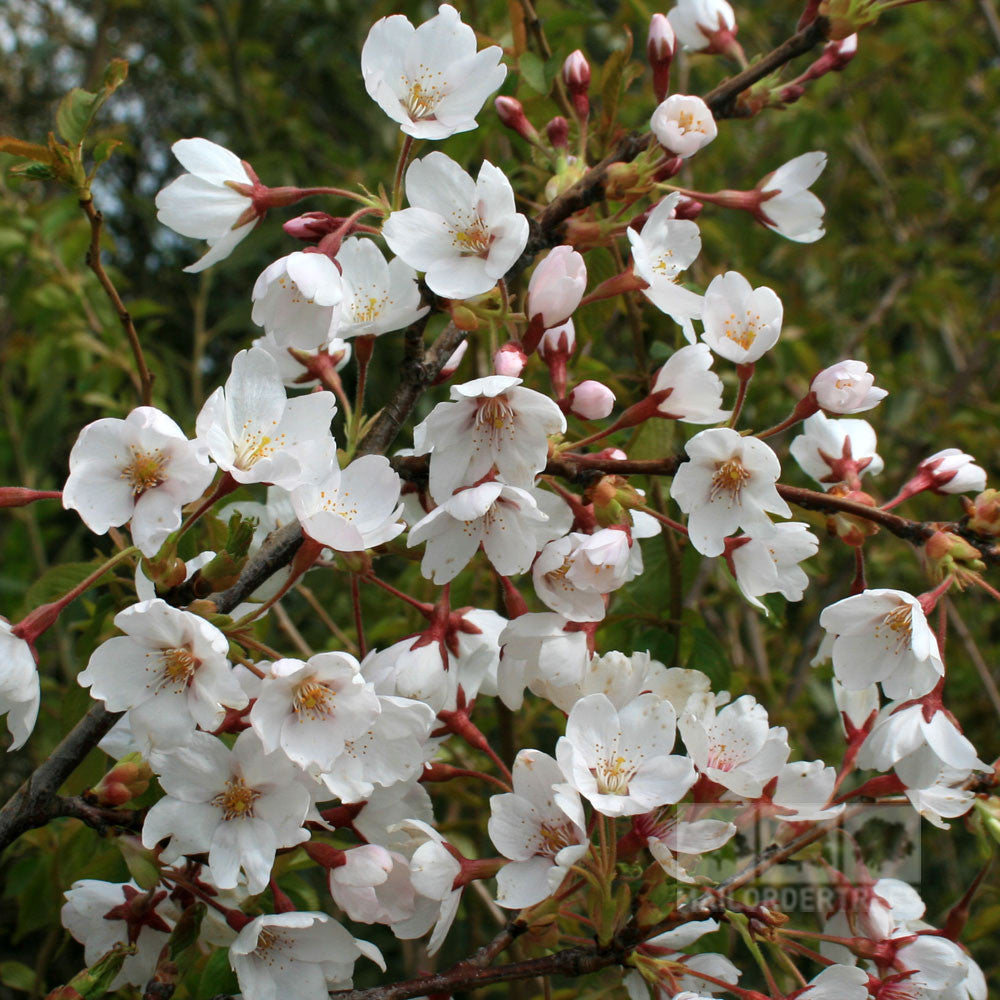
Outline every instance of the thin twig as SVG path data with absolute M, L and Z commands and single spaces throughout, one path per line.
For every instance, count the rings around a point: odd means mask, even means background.
M 105 271 L 101 262 L 100 240 L 103 222 L 103 216 L 95 207 L 91 198 L 80 200 L 80 205 L 90 222 L 91 228 L 91 238 L 86 257 L 86 263 L 96 276 L 116 313 L 128 340 L 135 359 L 141 387 L 140 398 L 143 405 L 150 405 L 152 401 L 152 388 L 154 376 L 148 369 L 132 318 L 110 278 Z

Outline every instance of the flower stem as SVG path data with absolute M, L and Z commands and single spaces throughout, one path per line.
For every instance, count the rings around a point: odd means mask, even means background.
M 398 210 L 401 206 L 402 185 L 404 173 L 415 141 L 412 136 L 407 135 L 404 141 L 397 164 L 395 172 L 391 204 L 394 210 Z

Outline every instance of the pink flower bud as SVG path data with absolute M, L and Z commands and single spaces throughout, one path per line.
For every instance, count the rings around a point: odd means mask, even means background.
M 609 447 L 595 453 L 595 456 L 603 459 L 619 461 L 627 460 L 627 455 L 621 448 Z
M 581 50 L 576 50 L 567 57 L 564 63 L 562 71 L 563 79 L 570 93 L 577 117 L 585 120 L 589 114 L 589 101 L 587 94 L 591 78 L 591 73 L 589 65 Z
M 143 794 L 147 789 L 153 773 L 149 765 L 137 754 L 131 754 L 115 765 L 86 795 L 86 799 L 94 801 L 99 806 L 116 808 Z
M 587 278 L 586 267 L 582 256 L 566 244 L 553 249 L 536 267 L 529 282 L 526 311 L 530 320 L 540 315 L 545 328 L 557 326 L 565 322 L 579 305 L 585 291 Z
M 603 419 L 611 413 L 616 397 L 610 389 L 601 383 L 592 380 L 588 380 L 581 383 L 572 390 L 568 398 L 568 409 L 574 414 L 584 419 L 591 420 Z
M 444 382 L 452 376 L 458 368 L 468 347 L 468 340 L 463 340 L 449 358 L 432 384 L 438 385 Z
M 831 413 L 852 414 L 870 410 L 888 395 L 887 391 L 874 386 L 874 375 L 869 372 L 865 363 L 855 360 L 845 360 L 823 370 L 814 378 L 811 387 L 819 407 Z
M 683 197 L 678 201 L 673 217 L 677 219 L 694 220 L 702 213 L 703 205 L 701 202 L 691 198 Z
M 676 37 L 667 17 L 661 13 L 654 13 L 651 18 L 647 43 L 647 57 L 653 71 L 654 91 L 658 102 L 662 102 L 668 93 L 669 87 L 670 68 L 676 47 Z
M 548 362 L 551 356 L 560 355 L 567 359 L 575 349 L 575 328 L 571 319 L 562 324 L 548 328 L 545 332 L 538 346 L 538 354 L 544 361 Z
M 546 128 L 546 134 L 549 141 L 555 149 L 562 149 L 567 148 L 569 128 L 568 122 L 563 116 L 556 116 L 547 123 Z
M 336 231 L 343 225 L 344 219 L 334 217 L 324 212 L 318 211 L 310 211 L 287 221 L 283 225 L 284 231 L 291 237 L 307 242 L 316 242 L 324 236 Z
M 921 462 L 918 466 L 917 474 L 929 478 L 929 488 L 935 492 L 955 494 L 972 491 L 981 492 L 986 488 L 986 472 L 975 464 L 975 458 L 955 448 L 948 448 L 938 452 Z
M 518 344 L 513 342 L 509 342 L 498 349 L 493 356 L 493 361 L 495 373 L 502 376 L 519 377 L 528 361 L 524 352 Z
M 503 124 L 529 142 L 534 143 L 538 141 L 538 132 L 526 117 L 521 102 L 512 97 L 500 96 L 495 99 L 495 108 L 500 119 Z

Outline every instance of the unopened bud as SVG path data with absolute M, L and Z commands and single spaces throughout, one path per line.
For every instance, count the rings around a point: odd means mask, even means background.
M 562 71 L 563 79 L 570 93 L 575 113 L 580 120 L 586 120 L 589 115 L 589 102 L 588 93 L 591 77 L 590 66 L 581 50 L 576 50 L 567 57 L 564 63 Z
M 844 512 L 839 512 L 829 516 L 827 520 L 827 528 L 830 535 L 837 537 L 852 547 L 860 547 L 866 539 L 878 531 L 878 526 L 873 521 Z M 828 490 L 828 495 L 841 497 L 874 508 L 878 506 L 873 497 L 859 490 L 850 490 L 845 484 L 839 484 Z
M 493 356 L 494 371 L 496 375 L 516 377 L 520 376 L 527 362 L 527 358 L 520 345 L 514 342 L 509 342 L 498 349 Z
M 546 128 L 546 134 L 549 141 L 555 149 L 565 149 L 568 145 L 569 125 L 567 119 L 561 116 L 556 116 L 547 123 Z
M 513 97 L 501 96 L 495 99 L 495 109 L 503 125 L 515 132 L 527 141 L 534 144 L 539 140 L 538 130 L 527 120 L 522 103 Z
M 556 173 L 547 183 L 544 191 L 546 199 L 550 202 L 567 190 L 583 177 L 587 170 L 586 163 L 574 156 L 566 156 Z
M 529 283 L 526 312 L 530 319 L 540 315 L 546 328 L 558 326 L 567 321 L 579 305 L 585 291 L 587 280 L 587 270 L 582 256 L 569 245 L 560 245 L 551 250 L 535 268 Z
M 613 392 L 606 386 L 594 380 L 588 380 L 581 383 L 572 390 L 565 402 L 565 408 L 575 415 L 587 420 L 603 419 L 611 413 L 616 398 Z
M 979 494 L 973 501 L 965 501 L 969 517 L 967 525 L 970 530 L 980 535 L 988 537 L 995 537 L 1000 536 L 1000 491 L 993 489 L 989 489 Z
M 606 197 L 610 200 L 615 201 L 625 200 L 629 194 L 642 194 L 638 189 L 641 173 L 636 163 L 617 162 L 610 165 L 606 171 L 604 188 Z
M 139 753 L 131 753 L 121 760 L 92 788 L 84 794 L 85 798 L 102 807 L 117 808 L 143 794 L 148 787 L 154 773 Z
M 701 213 L 704 205 L 701 202 L 691 198 L 683 197 L 678 201 L 675 209 L 674 218 L 678 219 L 693 220 L 697 219 Z
M 310 211 L 287 221 L 283 225 L 284 231 L 290 236 L 305 242 L 317 242 L 324 236 L 334 232 L 342 226 L 344 219 L 334 217 L 325 212 L 317 211 Z
M 960 536 L 950 532 L 937 531 L 928 540 L 925 546 L 925 551 L 930 575 L 935 582 L 951 577 L 961 589 L 986 568 L 979 550 Z
M 452 322 L 461 330 L 468 332 L 472 332 L 478 329 L 479 325 L 479 320 L 475 313 L 469 307 L 459 304 L 457 304 L 451 307 L 451 314 Z
M 653 71 L 654 92 L 657 102 L 663 102 L 669 90 L 670 68 L 676 48 L 676 38 L 667 16 L 661 13 L 654 13 L 651 18 L 647 42 L 647 57 Z
M 433 384 L 438 385 L 450 378 L 457 370 L 461 362 L 468 347 L 468 341 L 464 339 L 448 359 L 436 378 L 434 380 Z

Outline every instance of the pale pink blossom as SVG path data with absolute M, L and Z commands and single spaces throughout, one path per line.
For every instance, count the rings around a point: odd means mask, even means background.
M 648 284 L 643 293 L 658 309 L 670 316 L 682 327 L 689 342 L 694 342 L 695 337 L 691 320 L 702 315 L 703 297 L 679 285 L 680 274 L 697 258 L 701 248 L 700 232 L 695 222 L 673 218 L 681 195 L 674 193 L 661 200 L 649 215 L 640 233 L 631 228 L 626 231 L 631 247 L 635 275 Z
M 264 328 L 266 334 L 282 346 L 311 351 L 321 347 L 331 339 L 338 324 L 343 296 L 343 285 L 340 272 L 332 260 L 323 253 L 297 251 L 270 264 L 257 279 L 252 292 L 253 306 L 251 316 L 254 323 Z
M 34 728 L 40 703 L 40 684 L 35 659 L 30 648 L 25 640 L 13 634 L 9 623 L 0 617 L 0 714 L 7 714 L 7 727 L 13 739 L 8 751 L 19 749 L 27 740 Z
M 687 49 L 693 51 L 701 51 L 709 48 L 714 34 L 720 31 L 733 32 L 736 26 L 734 10 L 726 0 L 680 0 L 668 15 L 668 20 L 679 42 Z
M 688 517 L 688 531 L 691 542 L 698 551 L 707 556 L 721 555 L 725 547 L 724 538 L 740 527 L 749 533 L 770 526 L 769 512 L 789 518 L 791 510 L 777 492 L 775 484 L 780 474 L 780 464 L 775 454 L 764 442 L 752 437 L 743 437 L 729 427 L 702 431 L 686 443 L 689 460 L 680 466 L 671 486 L 671 495 Z
M 936 639 L 918 600 L 908 593 L 890 589 L 871 589 L 828 606 L 820 615 L 820 625 L 835 637 L 832 649 L 834 672 L 838 680 L 849 690 L 859 690 L 878 682 L 888 698 L 901 699 L 920 697 L 930 691 L 944 673 L 944 666 L 939 653 Z
M 351 237 L 343 242 L 336 258 L 343 274 L 343 302 L 336 336 L 347 339 L 359 336 L 375 336 L 405 328 L 425 315 L 430 307 L 421 306 L 421 297 L 414 269 L 397 256 L 387 262 L 373 240 Z
M 830 419 L 821 411 L 804 420 L 801 433 L 792 440 L 789 451 L 801 468 L 827 490 L 844 481 L 856 488 L 861 475 L 868 474 L 877 475 L 884 470 L 884 462 L 876 452 L 877 444 L 875 431 L 866 420 L 855 418 Z
M 495 480 L 455 493 L 411 529 L 407 544 L 412 547 L 423 541 L 427 544 L 420 571 L 439 584 L 450 582 L 469 562 L 481 544 L 487 557 L 499 574 L 509 576 L 526 571 L 540 547 L 536 529 L 548 519 L 529 492 Z
M 278 848 L 295 846 L 311 836 L 303 826 L 312 800 L 295 767 L 283 753 L 265 754 L 256 732 L 245 730 L 230 749 L 219 739 L 196 731 L 188 743 L 167 752 L 155 751 L 150 761 L 166 794 L 147 813 L 142 832 L 143 845 L 150 849 L 166 838 L 170 842 L 160 850 L 160 859 L 169 864 L 185 854 L 208 852 L 208 863 L 215 883 L 222 888 L 235 888 L 241 868 L 245 872 L 250 893 L 260 893 L 267 884 Z
M 275 1000 L 279 997 L 294 997 L 298 1000 L 325 1000 L 330 990 L 341 989 L 350 985 L 356 960 L 363 955 L 372 960 L 384 971 L 385 964 L 378 948 L 368 942 L 357 940 L 329 915 L 321 912 L 292 911 L 284 913 L 258 916 L 244 926 L 229 948 L 229 963 L 236 975 L 243 1000 Z
M 566 322 L 579 305 L 586 287 L 587 273 L 583 257 L 570 246 L 560 245 L 551 250 L 536 267 L 529 282 L 526 311 L 529 320 L 540 315 L 545 328 L 556 327 Z
M 675 712 L 669 702 L 652 694 L 642 694 L 619 710 L 601 693 L 580 698 L 570 713 L 565 734 L 557 743 L 556 758 L 567 782 L 588 800 L 597 811 L 612 817 L 646 813 L 658 806 L 678 802 L 697 780 L 690 758 L 672 754 L 676 732 Z
M 716 423 L 726 419 L 730 411 L 722 410 L 723 383 L 711 369 L 713 358 L 707 343 L 688 344 L 674 352 L 657 373 L 650 394 L 656 401 L 656 412 L 661 416 L 695 424 Z
M 557 762 L 549 756 L 536 750 L 524 749 L 519 752 L 512 768 L 513 792 L 491 796 L 488 830 L 491 841 L 500 853 L 511 860 L 497 875 L 497 902 L 502 906 L 515 909 L 535 905 L 557 890 L 573 864 L 586 854 L 590 845 L 579 795 L 567 785 Z
M 825 209 L 819 198 L 808 190 L 824 170 L 827 160 L 826 152 L 814 151 L 800 156 L 788 162 L 766 177 L 758 190 L 765 196 L 756 213 L 764 225 L 790 240 L 802 243 L 815 242 L 824 235 L 823 220 Z
M 114 625 L 125 634 L 107 639 L 94 650 L 86 669 L 77 676 L 80 684 L 91 689 L 91 696 L 104 702 L 109 711 L 128 710 L 132 729 L 140 745 L 167 748 L 185 743 L 197 725 L 209 733 L 221 724 L 227 708 L 242 709 L 249 702 L 228 662 L 229 638 L 203 618 L 154 598 L 131 606 L 115 615 Z
M 703 339 L 716 354 L 738 364 L 748 364 L 758 361 L 778 340 L 782 327 L 783 307 L 780 299 L 773 290 L 765 286 L 754 289 L 743 275 L 734 270 L 714 278 L 706 291 L 702 313 L 702 320 L 704 327 Z
M 220 467 L 240 483 L 272 483 L 290 490 L 302 483 L 322 480 L 335 463 L 336 446 L 329 428 L 337 408 L 334 393 L 323 391 L 289 399 L 276 364 L 267 352 L 253 348 L 236 354 L 226 386 L 217 388 L 203 406 L 196 421 L 198 442 Z
M 790 522 L 759 527 L 747 535 L 738 537 L 730 558 L 737 583 L 749 602 L 767 613 L 767 609 L 758 598 L 771 593 L 780 593 L 789 601 L 800 601 L 810 580 L 798 563 L 816 554 L 820 542 L 804 523 Z
M 399 123 L 403 132 L 419 139 L 440 139 L 478 127 L 475 118 L 487 97 L 503 83 L 507 70 L 501 62 L 502 50 L 496 45 L 477 51 L 475 30 L 462 22 L 458 12 L 449 4 L 441 4 L 435 16 L 415 28 L 407 18 L 399 14 L 381 18 L 370 30 L 361 52 L 361 67 L 367 92 L 390 118 Z
M 291 491 L 291 505 L 305 533 L 316 542 L 340 552 L 358 552 L 386 543 L 404 531 L 400 498 L 401 481 L 387 459 L 380 455 L 367 455 L 357 459 L 342 470 L 334 465 L 325 479 L 316 484 L 306 483 Z
M 182 506 L 199 498 L 212 481 L 215 471 L 171 418 L 154 407 L 140 406 L 123 419 L 104 418 L 84 426 L 69 456 L 70 473 L 62 494 L 63 507 L 76 510 L 86 525 L 98 535 L 130 521 L 133 540 L 146 557 L 154 557 L 169 535 L 181 526 Z
M 427 286 L 438 295 L 452 299 L 463 299 L 489 292 L 517 260 L 526 246 L 529 228 L 527 218 L 516 211 L 513 190 L 503 171 L 484 160 L 476 181 L 444 153 L 433 152 L 411 164 L 406 173 L 405 185 L 409 208 L 391 213 L 381 231 L 391 250 L 413 268 L 424 272 Z
M 654 111 L 650 120 L 650 128 L 658 142 L 669 152 L 682 158 L 689 158 L 709 143 L 717 136 L 718 131 L 712 112 L 700 97 L 675 94 L 662 101 Z
M 158 221 L 184 236 L 207 240 L 210 249 L 195 263 L 183 269 L 188 272 L 196 273 L 227 257 L 241 240 L 254 228 L 264 211 L 255 205 L 251 194 L 256 178 L 248 171 L 246 163 L 224 147 L 203 138 L 189 138 L 176 141 L 170 149 L 188 172 L 175 179 L 158 193 L 155 200 Z
M 850 414 L 866 411 L 878 405 L 889 393 L 885 390 L 874 386 L 874 376 L 863 361 L 843 360 L 825 369 L 815 376 L 811 384 L 811 391 L 815 393 L 818 406 L 831 413 Z
M 429 482 L 431 495 L 439 504 L 447 501 L 457 487 L 475 484 L 494 468 L 508 485 L 527 489 L 534 484 L 535 475 L 545 467 L 548 455 L 548 436 L 566 431 L 565 418 L 556 403 L 543 394 L 522 386 L 519 378 L 495 375 L 451 387 L 451 401 L 438 404 L 427 418 L 414 429 L 414 453 L 421 454 L 431 452 Z

